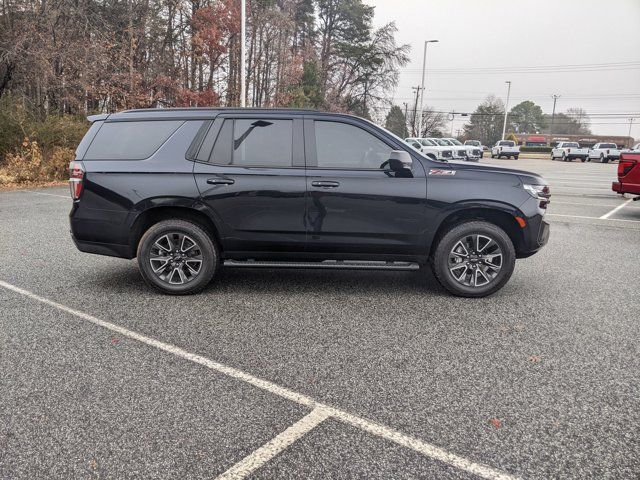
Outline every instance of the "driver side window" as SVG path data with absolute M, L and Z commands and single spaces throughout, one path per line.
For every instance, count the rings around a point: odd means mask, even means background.
M 389 159 L 392 148 L 368 132 L 358 127 L 344 123 L 328 121 L 315 121 L 315 131 L 318 168 L 363 169 L 379 169 L 381 165 Z

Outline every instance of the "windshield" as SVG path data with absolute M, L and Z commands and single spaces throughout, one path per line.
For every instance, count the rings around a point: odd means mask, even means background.
M 456 145 L 464 145 L 461 142 L 456 139 L 452 139 L 454 138 L 448 140 L 450 141 L 450 142 Z
M 616 148 L 618 147 L 614 144 L 608 143 L 604 144 L 602 144 L 601 143 L 600 148 Z
M 436 143 L 437 145 L 444 146 L 451 146 L 451 143 L 446 141 L 447 140 L 442 139 L 430 138 L 429 140 Z
M 436 144 L 432 141 L 428 139 L 421 139 L 421 141 L 422 145 L 427 146 L 435 146 Z
M 476 146 L 480 146 L 480 142 L 479 141 L 471 140 L 470 141 L 466 141 L 465 144 L 466 145 Z
M 574 142 L 569 142 L 571 143 L 565 143 L 564 142 L 563 147 L 566 147 L 579 148 L 579 144 Z
M 501 146 L 513 147 L 515 146 L 515 142 L 513 141 L 500 141 L 498 145 Z

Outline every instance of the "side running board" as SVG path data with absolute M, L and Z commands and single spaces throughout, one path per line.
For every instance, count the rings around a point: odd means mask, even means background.
M 334 260 L 328 260 L 316 262 L 271 261 L 240 260 L 225 260 L 223 266 L 233 268 L 245 267 L 252 268 L 294 268 L 317 269 L 340 269 L 363 270 L 419 270 L 419 263 L 407 262 L 364 261 Z

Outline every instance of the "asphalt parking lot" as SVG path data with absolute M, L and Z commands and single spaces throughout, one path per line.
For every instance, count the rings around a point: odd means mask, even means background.
M 449 297 L 430 276 L 417 272 L 324 271 L 229 269 L 201 295 L 175 298 L 157 294 L 144 285 L 135 262 L 79 253 L 69 237 L 67 214 L 71 206 L 66 187 L 0 193 L 0 478 L 212 478 L 227 473 L 227 478 L 634 478 L 640 477 L 640 368 L 639 285 L 640 203 L 621 198 L 609 190 L 618 165 L 526 159 L 481 161 L 540 172 L 552 185 L 552 201 L 548 215 L 552 228 L 549 245 L 537 255 L 518 262 L 512 280 L 498 293 L 484 300 Z

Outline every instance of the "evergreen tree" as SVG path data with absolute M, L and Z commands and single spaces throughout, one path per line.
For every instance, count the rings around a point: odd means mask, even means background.
M 397 135 L 404 138 L 406 135 L 406 119 L 404 113 L 400 107 L 394 104 L 391 108 L 386 118 L 385 123 L 385 128 Z

